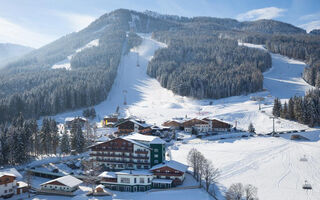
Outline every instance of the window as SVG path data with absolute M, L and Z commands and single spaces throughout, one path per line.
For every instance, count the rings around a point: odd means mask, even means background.
M 157 158 L 158 158 L 158 154 L 155 154 L 154 157 Z
M 148 178 L 148 183 L 150 183 L 150 178 Z
M 156 163 L 158 163 L 158 160 L 153 161 Z
M 144 183 L 144 178 L 140 178 L 140 183 Z
M 136 183 L 136 178 L 134 178 L 134 183 Z
M 4 190 L 4 193 L 7 193 L 7 190 Z
M 156 152 L 160 151 L 158 149 L 154 149 L 154 152 L 158 153 Z
M 123 183 L 130 183 L 130 178 L 124 178 L 124 177 L 120 179 L 120 182 Z
M 10 189 L 9 188 L 9 192 L 12 192 L 14 190 Z
M 155 170 L 158 172 L 160 172 L 160 170 Z

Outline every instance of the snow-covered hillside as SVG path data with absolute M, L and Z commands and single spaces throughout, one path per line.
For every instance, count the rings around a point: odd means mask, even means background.
M 272 119 L 270 119 L 274 97 L 280 97 L 283 101 L 294 95 L 302 95 L 312 87 L 307 84 L 302 80 L 301 76 L 305 63 L 271 53 L 273 66 L 270 70 L 264 73 L 265 78 L 264 85 L 265 91 L 245 96 L 239 96 L 215 100 L 210 99 L 198 100 L 173 94 L 170 90 L 161 87 L 158 81 L 146 75 L 147 64 L 157 49 L 166 47 L 166 45 L 151 39 L 150 35 L 141 35 L 143 41 L 141 45 L 122 57 L 117 76 L 107 99 L 95 107 L 99 119 L 106 115 L 114 112 L 119 105 L 122 117 L 133 115 L 144 119 L 151 124 L 159 124 L 174 117 L 198 117 L 213 116 L 230 122 L 243 129 L 247 129 L 249 123 L 252 122 L 258 133 L 267 133 L 272 131 Z M 319 167 L 320 161 L 319 129 L 310 129 L 304 125 L 281 119 L 276 119 L 276 130 L 282 131 L 306 129 L 306 137 L 311 139 L 311 142 L 297 142 L 289 140 L 289 135 L 281 138 L 261 137 L 241 139 L 229 139 L 218 141 L 214 141 L 195 139 L 190 139 L 181 143 L 175 143 L 171 150 L 173 159 L 186 163 L 186 156 L 189 150 L 193 147 L 197 148 L 221 170 L 222 174 L 219 181 L 222 185 L 222 189 L 235 182 L 250 183 L 258 187 L 258 194 L 260 199 L 288 199 L 293 200 L 308 199 L 317 199 L 320 195 L 319 183 L 320 179 Z M 82 115 L 82 109 L 77 111 L 56 115 L 55 120 L 63 122 L 66 117 Z M 315 187 L 311 194 L 307 194 L 301 187 L 306 179 Z M 308 162 L 301 162 L 300 158 L 306 155 Z M 243 44 L 248 46 L 263 49 L 263 47 L 249 44 Z M 260 111 L 257 98 L 262 98 Z M 136 66 L 138 57 L 140 66 Z M 124 105 L 125 97 L 127 105 Z
M 181 143 L 177 143 L 171 147 L 172 158 L 181 162 L 186 163 L 186 158 L 188 153 L 191 148 L 195 148 L 204 154 L 204 156 L 213 162 L 215 166 L 219 168 L 221 172 L 219 182 L 221 185 L 221 190 L 224 190 L 232 184 L 240 182 L 244 184 L 252 184 L 258 188 L 258 195 L 261 200 L 277 199 L 288 200 L 295 200 L 308 199 L 317 200 L 320 196 L 320 173 L 319 169 L 320 159 L 320 151 L 319 132 L 312 133 L 306 135 L 315 135 L 318 140 L 310 142 L 297 142 L 282 138 L 266 137 L 260 137 L 245 139 L 228 139 L 220 141 L 207 141 L 199 139 L 193 139 L 187 142 Z M 314 190 L 307 192 L 301 188 L 306 179 L 313 187 Z M 305 156 L 308 161 L 299 161 Z
M 65 59 L 57 63 L 52 66 L 52 69 L 58 69 L 65 68 L 67 70 L 71 70 L 71 66 L 70 62 L 72 58 L 75 54 L 80 52 L 84 50 L 85 49 L 97 46 L 99 46 L 99 39 L 94 39 L 96 40 L 93 40 L 84 46 L 76 50 L 74 54 L 68 56 L 67 59 Z
M 153 40 L 150 35 L 141 34 L 143 41 L 139 47 L 133 49 L 126 55 L 122 58 L 114 84 L 106 100 L 95 107 L 97 112 L 98 121 L 105 115 L 115 112 L 118 105 L 123 116 L 133 115 L 144 119 L 151 124 L 159 124 L 174 117 L 201 117 L 212 116 L 229 122 L 235 125 L 237 123 L 238 128 L 246 129 L 251 121 L 253 123 L 258 133 L 267 133 L 272 131 L 272 119 L 270 119 L 272 104 L 275 96 L 286 99 L 294 95 L 302 95 L 311 87 L 302 80 L 301 75 L 305 64 L 299 61 L 292 60 L 280 55 L 272 54 L 272 59 L 273 67 L 265 74 L 264 86 L 267 91 L 252 94 L 245 96 L 238 96 L 215 100 L 210 99 L 198 100 L 173 94 L 173 92 L 162 87 L 157 80 L 149 77 L 146 73 L 148 61 L 150 60 L 158 48 L 164 48 L 166 45 Z M 276 125 L 276 130 L 282 131 L 308 129 L 307 126 L 286 120 L 278 119 Z M 81 116 L 83 110 L 60 114 L 55 117 L 57 121 L 63 122 L 65 118 L 76 115 Z M 259 106 L 259 102 L 253 99 L 257 97 L 264 97 L 261 103 L 262 111 L 258 110 Z M 261 46 L 244 44 L 253 47 L 264 48 Z M 139 60 L 140 67 L 137 67 L 137 56 Z M 125 95 L 127 105 L 124 105 Z

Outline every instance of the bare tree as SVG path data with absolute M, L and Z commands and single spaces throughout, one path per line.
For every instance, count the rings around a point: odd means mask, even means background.
M 226 200 L 242 200 L 242 199 L 244 195 L 244 188 L 242 183 L 236 183 L 231 185 L 226 193 Z
M 206 190 L 208 193 L 211 184 L 216 183 L 217 178 L 220 176 L 220 172 L 219 172 L 218 168 L 215 168 L 210 160 L 204 159 L 202 166 L 203 166 L 203 175 L 205 182 L 206 186 Z
M 254 186 L 250 184 L 246 185 L 244 189 L 245 199 L 248 200 L 258 200 L 257 195 L 257 188 Z
M 202 185 L 202 177 L 204 176 L 205 172 L 205 164 L 207 160 L 206 159 L 200 152 L 198 152 L 197 159 L 197 165 L 199 169 L 198 172 L 199 172 L 198 179 L 200 182 L 200 188 Z
M 25 180 L 27 184 L 28 192 L 28 198 L 30 198 L 30 192 L 32 181 L 32 172 L 30 170 L 26 170 L 24 176 L 25 174 Z
M 187 158 L 187 159 L 189 166 L 191 166 L 193 168 L 193 172 L 195 173 L 193 173 L 195 178 L 197 179 L 198 170 L 198 166 L 197 157 L 199 155 L 199 151 L 194 148 L 192 148 L 189 152 Z
M 92 194 L 94 194 L 96 182 L 99 180 L 97 178 L 101 170 L 101 167 L 99 166 L 95 166 L 93 160 L 89 160 L 87 161 L 83 161 L 82 163 L 85 174 L 85 178 L 84 176 L 83 181 L 86 185 L 91 186 Z
M 226 193 L 226 199 L 229 200 L 240 200 L 244 199 L 249 200 L 258 200 L 257 193 L 257 188 L 254 186 L 250 184 L 243 186 L 244 185 L 240 183 L 236 183 L 231 185 Z

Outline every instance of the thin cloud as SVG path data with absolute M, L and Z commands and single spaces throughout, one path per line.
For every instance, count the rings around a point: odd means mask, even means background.
M 286 9 L 279 8 L 275 7 L 268 7 L 264 8 L 251 10 L 245 13 L 239 14 L 236 18 L 240 21 L 258 20 L 261 19 L 273 19 L 282 16 L 285 11 L 286 13 Z
M 56 12 L 56 15 L 63 18 L 63 19 L 67 20 L 68 24 L 70 25 L 71 29 L 75 31 L 79 31 L 84 28 L 85 28 L 92 22 L 97 18 L 89 15 L 87 15 L 74 13 L 60 12 Z
M 46 35 L 35 32 L 12 22 L 11 22 L 4 18 L 0 18 L 0 42 L 3 43 L 14 43 L 37 48 L 42 46 L 54 40 L 55 38 L 51 36 Z
M 315 13 L 301 16 L 299 19 L 300 20 L 313 20 L 320 19 L 320 12 L 316 13 Z
M 312 31 L 314 29 L 320 29 L 320 20 L 314 20 L 316 21 L 312 21 L 308 23 L 300 25 L 299 27 L 303 28 L 304 29 L 308 32 Z

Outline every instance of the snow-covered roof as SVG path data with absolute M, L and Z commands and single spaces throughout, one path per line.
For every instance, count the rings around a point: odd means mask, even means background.
M 116 172 L 117 175 L 153 175 L 153 173 L 152 173 L 148 170 L 123 170 L 119 172 Z
M 122 138 L 127 139 L 138 141 L 142 141 L 147 142 L 151 144 L 165 144 L 165 141 L 160 138 L 156 136 L 145 135 L 138 133 L 134 132 L 129 135 Z
M 9 169 L 4 169 L 0 170 L 0 177 L 5 176 L 3 175 L 13 176 L 17 178 L 22 178 L 22 175 L 14 168 L 7 168 Z
M 17 184 L 18 184 L 18 188 L 21 188 L 28 187 L 28 184 L 27 183 L 22 181 L 18 181 Z
M 154 166 L 149 170 L 153 170 L 161 168 L 166 166 L 171 168 L 182 172 L 186 172 L 188 168 L 188 166 L 176 161 L 172 160 L 168 161 L 166 161 L 160 164 Z
M 97 189 L 98 188 L 104 188 L 104 185 L 100 184 L 101 185 L 97 185 L 95 188 Z
M 52 180 L 48 181 L 40 185 L 42 185 L 49 184 L 56 181 L 69 187 L 74 187 L 79 185 L 83 182 L 82 181 L 70 175 L 66 176 L 65 176 Z
M 146 145 L 132 139 L 125 138 L 121 138 L 123 139 L 137 145 L 148 149 L 152 149 L 150 147 Z
M 128 119 L 122 122 L 120 122 L 117 124 L 115 125 L 117 126 L 121 124 L 129 121 L 134 123 L 135 124 L 136 124 L 145 128 L 150 127 L 152 126 L 150 125 L 145 123 L 141 123 L 137 121 L 134 119 Z
M 67 117 L 66 119 L 65 117 L 65 122 L 73 121 L 74 119 L 78 119 L 78 118 L 83 120 L 86 121 L 87 121 L 87 119 L 83 117 Z
M 171 184 L 173 180 L 169 179 L 154 179 L 153 178 L 152 183 L 162 183 Z
M 98 177 L 107 178 L 116 178 L 116 173 L 115 172 L 111 172 L 105 171 L 106 172 L 102 172 Z

